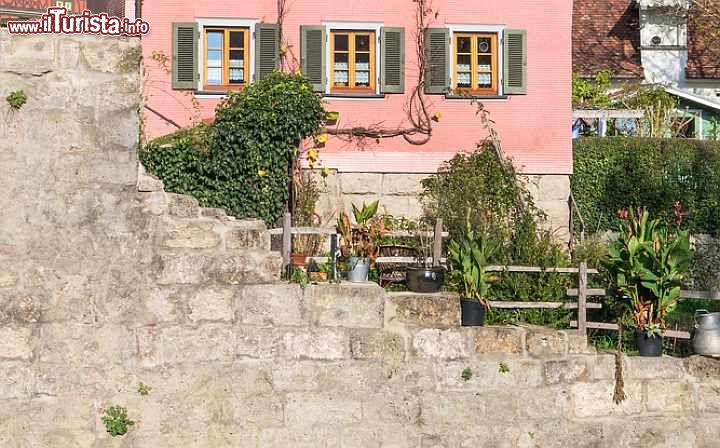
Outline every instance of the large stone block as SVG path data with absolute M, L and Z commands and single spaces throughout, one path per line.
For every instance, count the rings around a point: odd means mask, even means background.
M 517 327 L 479 327 L 474 330 L 475 334 L 474 339 L 475 352 L 483 354 L 514 355 L 522 355 L 524 351 L 524 347 L 525 333 L 524 329 Z
M 286 447 L 300 448 L 337 447 L 342 446 L 340 440 L 340 435 L 336 427 L 320 426 L 311 427 L 289 428 L 285 427 L 271 428 L 263 428 L 260 433 L 258 447 Z
M 424 329 L 419 331 L 414 335 L 413 344 L 413 350 L 415 355 L 422 358 L 436 358 L 450 360 L 465 358 L 469 356 L 470 351 L 468 347 L 468 333 L 464 331 L 456 329 L 441 330 L 439 329 Z
M 571 391 L 573 399 L 575 416 L 580 417 L 593 417 L 624 416 L 637 415 L 643 412 L 642 383 L 635 381 L 626 381 L 624 383 L 624 389 L 626 398 L 621 404 L 615 404 L 613 400 L 615 385 L 614 381 L 601 381 L 590 383 L 577 383 L 571 387 Z
M 311 329 L 313 330 L 295 331 L 286 333 L 284 337 L 284 347 L 286 356 L 290 358 L 299 359 L 332 360 L 342 359 L 347 357 L 349 349 L 349 337 L 344 331 L 337 329 Z
M 481 394 L 461 392 L 443 392 L 423 391 L 420 396 L 421 408 L 421 429 L 424 434 L 442 434 L 450 428 L 457 427 L 458 422 L 466 421 L 471 415 L 484 420 L 489 411 L 488 409 L 489 401 Z
M 527 352 L 530 356 L 537 357 L 555 357 L 567 354 L 568 350 L 568 339 L 566 333 L 542 327 L 530 326 L 526 326 L 526 336 Z
M 324 285 L 314 286 L 308 289 L 313 298 L 313 321 L 315 325 L 321 326 L 359 328 L 378 328 L 382 327 L 383 318 L 384 292 L 378 285 L 373 283 L 352 285 L 344 283 L 340 285 Z
M 313 393 L 294 392 L 287 394 L 287 401 L 285 413 L 286 423 L 291 426 L 311 426 L 316 424 L 329 425 L 347 425 L 360 421 L 362 416 L 361 401 L 348 399 L 341 394 L 334 394 L 325 396 Z
M 5 70 L 10 70 L 26 74 L 38 76 L 48 73 L 52 70 L 54 61 L 55 39 L 40 40 L 31 35 L 14 35 L 2 41 L 3 58 L 0 62 L 0 69 Z
M 210 275 L 218 281 L 230 284 L 258 284 L 274 282 L 280 279 L 280 273 L 282 266 L 282 259 L 279 253 L 259 250 L 246 250 L 239 254 L 227 256 L 219 258 L 209 270 Z
M 346 194 L 363 194 L 380 193 L 382 186 L 382 174 L 376 173 L 340 173 L 339 175 L 342 192 Z M 362 204 L 358 203 L 359 207 Z
M 244 324 L 286 326 L 300 326 L 309 324 L 309 311 L 305 293 L 298 284 L 266 284 L 245 286 L 240 289 L 234 300 L 234 305 L 237 321 Z
M 405 342 L 403 337 L 397 334 L 380 331 L 364 331 L 353 333 L 350 338 L 350 343 L 351 357 L 354 359 L 380 359 L 403 360 L 405 356 Z
M 684 363 L 682 359 L 668 356 L 658 357 L 644 357 L 630 356 L 625 358 L 626 367 L 625 374 L 627 378 L 644 379 L 654 379 L 658 378 L 667 379 L 677 379 L 681 377 L 684 371 Z
M 31 364 L 17 361 L 4 361 L 0 363 L 0 400 L 19 398 L 30 398 L 32 391 L 32 375 L 29 374 Z
M 189 313 L 188 318 L 193 321 L 200 321 L 204 320 L 213 321 L 231 321 L 234 317 L 233 306 L 232 304 L 235 291 L 231 288 L 213 287 L 200 288 L 196 293 L 192 295 L 189 301 L 190 315 Z
M 457 297 L 443 294 L 434 294 L 430 295 L 409 293 L 389 293 L 387 302 L 386 319 L 390 323 L 398 322 L 410 326 L 437 328 L 457 327 L 460 323 L 460 314 L 459 301 Z
M 0 359 L 31 359 L 33 350 L 32 335 L 32 329 L 28 327 L 0 327 L 0 352 Z
M 533 360 L 526 360 L 510 359 L 506 361 L 482 361 L 472 360 L 461 362 L 460 361 L 436 364 L 435 373 L 439 390 L 490 391 L 502 391 L 514 388 L 519 389 L 527 389 L 539 387 L 543 384 L 543 372 L 541 364 Z M 463 378 L 464 369 L 470 369 L 470 379 Z
M 418 196 L 424 192 L 423 188 L 421 184 L 422 180 L 428 177 L 428 174 L 415 174 L 403 173 L 397 174 L 387 173 L 383 175 L 382 184 L 382 191 L 383 195 L 395 195 Z
M 182 217 L 186 218 L 189 217 L 199 217 L 199 205 L 197 199 L 187 195 L 172 193 L 167 193 L 168 203 L 168 211 L 171 216 Z
M 141 365 L 150 367 L 165 364 L 198 363 L 213 361 L 232 362 L 235 355 L 235 339 L 231 326 L 222 324 L 207 324 L 194 327 L 190 326 L 176 326 L 164 328 L 150 327 L 145 327 L 137 329 L 137 346 Z
M 691 386 L 687 382 L 681 381 L 655 380 L 649 380 L 646 384 L 647 392 L 647 410 L 651 412 L 677 414 L 685 412 L 692 413 L 694 409 L 693 402 L 693 391 Z
M 128 362 L 134 358 L 136 351 L 136 342 L 133 332 L 126 327 L 118 325 L 91 326 L 87 325 L 66 323 L 54 323 L 41 325 L 38 352 L 38 359 L 43 362 L 55 363 L 62 365 L 87 366 L 112 365 L 120 365 Z
M 271 328 L 247 327 L 236 327 L 236 355 L 241 358 L 251 358 L 266 359 L 279 357 L 281 353 L 283 341 L 283 335 L 278 330 Z
M 159 255 L 154 261 L 153 270 L 158 273 L 158 283 L 162 285 L 183 284 L 194 284 L 206 281 L 208 277 L 207 271 L 211 269 L 212 259 L 208 255 L 195 254 L 184 252 L 166 252 Z
M 167 223 L 166 234 L 163 243 L 165 247 L 172 248 L 201 249 L 208 249 L 217 247 L 221 241 L 220 235 L 215 231 L 216 222 L 209 220 L 172 220 Z
M 260 220 L 245 220 L 228 224 L 225 236 L 226 244 L 226 248 L 234 250 L 237 249 L 256 248 L 266 250 L 270 250 L 270 236 L 264 223 Z
M 373 422 L 373 426 L 378 426 L 386 424 L 394 424 L 406 426 L 416 425 L 420 422 L 422 413 L 419 394 L 407 391 L 401 391 L 396 393 L 379 392 L 365 395 L 362 401 L 363 414 L 364 420 Z
M 720 414 L 720 382 L 716 377 L 713 381 L 709 381 L 703 384 L 698 385 L 696 395 L 699 410 L 704 413 L 713 414 Z
M 592 365 L 588 365 L 594 360 L 581 357 L 562 360 L 554 360 L 544 362 L 544 375 L 546 384 L 550 385 L 562 383 L 570 383 L 582 381 L 588 381 L 591 377 Z

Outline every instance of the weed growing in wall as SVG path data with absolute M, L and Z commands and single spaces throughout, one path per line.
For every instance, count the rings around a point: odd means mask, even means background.
M 114 405 L 108 408 L 102 417 L 102 421 L 105 426 L 107 432 L 112 436 L 120 436 L 126 434 L 131 426 L 135 425 L 134 421 L 129 419 L 128 416 L 127 409 L 121 406 Z
M 27 101 L 27 97 L 23 90 L 17 90 L 10 93 L 6 98 L 6 100 L 12 110 L 15 111 L 19 110 L 25 105 Z

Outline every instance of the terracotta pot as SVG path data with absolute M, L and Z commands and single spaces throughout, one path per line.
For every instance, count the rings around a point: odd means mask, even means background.
M 300 254 L 292 253 L 291 255 L 291 259 L 293 266 L 301 267 L 306 265 L 307 261 L 307 254 Z

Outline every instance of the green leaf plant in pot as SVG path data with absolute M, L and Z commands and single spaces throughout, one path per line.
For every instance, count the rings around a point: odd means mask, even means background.
M 379 204 L 379 200 L 367 205 L 364 202 L 362 208 L 358 208 L 354 203 L 352 207 L 354 222 L 346 211 L 341 213 L 337 220 L 337 229 L 340 239 L 340 253 L 347 260 L 348 268 L 348 280 L 352 282 L 367 282 L 369 268 L 377 256 L 379 248 L 378 243 L 381 237 L 385 233 L 384 220 L 376 216 Z
M 649 212 L 638 208 L 637 212 L 622 210 L 618 211 L 618 216 L 625 220 L 625 226 L 621 228 L 618 238 L 610 247 L 608 257 L 603 264 L 615 293 L 625 304 L 635 329 L 635 340 L 641 356 L 662 356 L 662 334 L 665 327 L 665 316 L 674 309 L 680 296 L 681 288 L 687 276 L 692 256 L 688 231 L 679 230 L 682 215 L 678 215 L 674 229 L 664 225 L 657 219 L 650 219 Z
M 500 247 L 500 241 L 485 229 L 477 230 L 472 228 L 468 218 L 465 230 L 460 237 L 451 241 L 449 245 L 449 263 L 451 267 L 450 276 L 460 295 L 461 317 L 461 325 L 466 326 L 484 326 L 486 312 L 490 307 L 488 299 L 488 293 L 491 285 L 499 280 L 499 277 L 488 272 L 487 268 L 491 259 Z

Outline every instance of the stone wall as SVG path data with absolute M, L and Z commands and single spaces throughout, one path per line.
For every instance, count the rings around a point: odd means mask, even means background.
M 402 173 L 365 173 L 333 171 L 325 180 L 319 180 L 321 196 L 316 210 L 324 222 L 333 222 L 338 211 L 351 210 L 351 203 L 360 204 L 364 201 L 368 203 L 376 200 L 380 201 L 381 211 L 398 217 L 419 218 L 423 212 L 421 195 L 423 191 L 421 180 L 428 177 L 432 174 Z M 568 200 L 570 193 L 570 178 L 565 175 L 533 175 L 525 177 L 527 187 L 535 203 L 547 216 L 547 227 L 555 232 L 558 240 L 566 242 L 569 240 L 569 211 Z
M 0 447 L 448 447 L 471 446 L 496 447 L 712 447 L 720 436 L 720 365 L 702 358 L 625 359 L 627 401 L 618 407 L 612 403 L 614 356 L 596 353 L 575 333 L 537 328 L 459 328 L 457 299 L 407 294 L 387 294 L 376 285 L 318 285 L 304 289 L 278 281 L 279 255 L 269 250 L 269 237 L 262 222 L 236 220 L 215 209 L 201 208 L 192 198 L 163 192 L 161 183 L 137 170 L 136 148 L 141 79 L 137 70 L 138 40 L 90 37 L 11 37 L 0 31 L 0 97 L 22 88 L 30 100 L 20 111 L 10 112 L 2 101 L 0 152 L 0 426 Z M 135 423 L 128 434 L 114 438 L 106 432 L 101 418 L 110 405 L 123 405 Z M 146 396 L 139 392 L 140 382 L 150 388 Z

